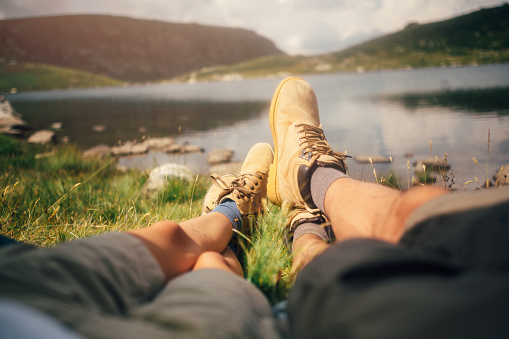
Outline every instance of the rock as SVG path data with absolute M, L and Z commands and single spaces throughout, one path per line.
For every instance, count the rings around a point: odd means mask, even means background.
M 231 150 L 225 149 L 212 149 L 207 155 L 206 157 L 207 161 L 210 165 L 213 165 L 230 162 L 234 154 L 235 153 Z
M 66 144 L 69 143 L 69 138 L 68 136 L 64 136 L 63 138 L 62 136 L 61 142 Z
M 185 180 L 193 181 L 195 179 L 193 174 L 186 166 L 178 164 L 172 163 L 168 163 L 155 168 L 150 172 L 149 177 L 143 188 L 143 192 L 146 194 L 151 194 L 159 191 L 164 189 L 166 183 L 169 178 L 179 178 Z
M 186 142 L 180 146 L 180 153 L 186 153 L 203 152 L 204 150 L 204 149 L 198 146 L 193 145 L 189 144 Z
M 53 124 L 52 122 L 51 128 L 57 130 L 58 130 L 62 129 L 63 123 L 61 122 L 54 122 Z
M 168 153 L 188 153 L 199 152 L 203 152 L 203 148 L 202 148 L 198 146 L 192 145 L 187 142 L 184 142 L 181 146 L 176 143 L 165 148 L 163 150 Z
M 83 153 L 83 157 L 86 158 L 90 158 L 95 157 L 102 158 L 108 156 L 110 153 L 110 147 L 106 145 L 102 144 L 96 146 L 86 150 Z
M 40 130 L 42 131 L 38 131 L 31 135 L 28 139 L 28 143 L 41 144 L 47 144 L 51 142 L 55 143 L 55 138 L 54 133 L 53 131 L 45 130 Z
M 379 155 L 357 155 L 359 156 L 354 156 L 353 159 L 357 162 L 361 164 L 366 164 L 370 163 L 370 157 L 372 162 L 373 163 L 390 163 L 391 161 L 390 157 L 387 157 Z
M 119 146 L 112 147 L 110 150 L 111 154 L 115 156 L 120 156 L 131 155 L 147 153 L 148 149 L 147 145 L 143 144 L 137 144 L 134 142 L 129 141 L 124 144 Z
M 106 130 L 106 126 L 104 125 L 96 125 L 92 127 L 92 130 L 96 132 L 104 132 Z
M 188 153 L 203 152 L 204 150 L 203 148 L 195 145 L 185 145 L 181 146 L 181 153 Z
M 423 173 L 424 171 L 423 164 L 426 168 L 426 171 L 433 171 L 448 170 L 452 167 L 447 163 L 445 163 L 444 159 L 432 158 L 429 158 L 425 159 L 421 159 L 416 162 L 414 162 L 415 172 L 418 173 Z
M 242 164 L 242 162 L 232 162 L 228 163 L 223 163 L 211 166 L 209 170 L 209 174 L 217 173 L 220 176 L 227 174 L 233 174 L 237 176 L 239 175 L 241 170 Z
M 493 178 L 498 184 L 505 185 L 509 184 L 509 163 L 508 165 L 502 166 L 502 168 L 495 174 Z
M 164 152 L 169 153 L 179 153 L 180 151 L 180 145 L 179 145 L 176 143 L 175 143 L 163 149 Z
M 16 112 L 14 110 L 10 104 L 4 97 L 0 95 L 0 133 L 8 134 L 13 135 L 22 135 L 22 131 L 29 129 L 25 122 L 21 118 L 21 116 Z
M 165 138 L 153 138 L 147 139 L 142 143 L 145 145 L 150 149 L 157 150 L 164 150 L 169 147 L 177 143 L 175 141 L 173 138 L 167 137 L 163 137 Z
M 408 153 L 404 153 L 404 157 L 406 158 L 410 158 L 414 157 L 414 153 L 410 152 L 406 152 Z

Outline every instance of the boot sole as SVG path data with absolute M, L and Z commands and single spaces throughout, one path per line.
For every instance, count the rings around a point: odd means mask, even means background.
M 289 81 L 297 79 L 302 80 L 298 77 L 289 77 L 281 82 L 276 89 L 274 96 L 276 98 L 271 104 L 269 116 L 269 120 L 272 136 L 274 143 L 274 159 L 272 163 L 269 168 L 269 172 L 267 190 L 267 195 L 270 201 L 276 205 L 281 206 L 283 202 L 281 198 L 280 194 L 278 190 L 279 184 L 278 176 L 277 175 L 278 167 L 279 149 L 275 127 L 276 114 L 275 109 L 278 105 L 279 97 L 280 92 L 283 86 Z

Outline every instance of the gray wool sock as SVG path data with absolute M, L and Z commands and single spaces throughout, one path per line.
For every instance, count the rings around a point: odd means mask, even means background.
M 325 214 L 324 205 L 324 201 L 326 193 L 331 184 L 338 179 L 349 176 L 336 169 L 329 167 L 317 167 L 314 171 L 311 176 L 311 194 L 313 201 L 317 208 Z
M 307 222 L 300 225 L 296 228 L 294 233 L 293 236 L 293 244 L 300 237 L 305 234 L 313 234 L 319 237 L 324 241 L 328 241 L 328 237 L 327 233 L 324 228 L 320 224 L 316 223 Z

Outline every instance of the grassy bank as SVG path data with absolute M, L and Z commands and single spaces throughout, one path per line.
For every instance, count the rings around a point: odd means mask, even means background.
M 40 246 L 52 246 L 61 242 L 113 231 L 125 231 L 148 226 L 160 220 L 182 221 L 200 215 L 203 198 L 210 183 L 207 178 L 200 178 L 194 182 L 179 180 L 169 180 L 164 190 L 150 199 L 141 192 L 148 175 L 137 171 L 118 172 L 113 159 L 83 159 L 74 147 L 64 145 L 52 149 L 53 155 L 40 158 L 35 154 L 51 151 L 47 147 L 27 145 L 0 134 L 0 233 L 20 241 Z M 257 221 L 251 243 L 246 242 L 245 267 L 246 278 L 258 286 L 273 303 L 285 297 L 291 284 L 289 274 L 290 256 L 283 244 L 281 226 L 285 220 L 278 207 L 271 206 L 270 212 Z
M 123 82 L 104 76 L 68 68 L 29 63 L 14 63 L 2 62 L 0 65 L 0 92 L 10 92 L 13 88 L 17 91 L 44 90 L 61 89 L 82 88 L 113 86 L 118 86 L 123 84 Z

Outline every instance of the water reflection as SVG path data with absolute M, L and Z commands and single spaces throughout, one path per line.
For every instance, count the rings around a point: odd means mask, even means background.
M 509 115 L 509 87 L 499 87 L 495 88 L 476 89 L 456 90 L 450 90 L 428 93 L 407 93 L 400 95 L 387 96 L 385 99 L 393 102 L 399 102 L 412 112 L 420 108 L 441 107 L 445 107 L 455 111 L 466 113 L 483 114 L 489 113 L 502 116 Z
M 162 100 L 118 100 L 77 99 L 73 100 L 65 100 L 34 102 L 27 101 L 14 103 L 15 109 L 23 114 L 26 121 L 36 130 L 49 128 L 52 122 L 58 121 L 63 123 L 63 130 L 58 134 L 69 136 L 71 142 L 75 143 L 82 147 L 87 147 L 102 143 L 113 145 L 120 141 L 139 139 L 146 134 L 153 137 L 164 136 L 175 136 L 216 129 L 220 127 L 231 126 L 242 121 L 254 119 L 267 110 L 268 102 L 213 102 L 191 101 L 186 102 Z M 94 132 L 93 127 L 102 124 L 105 128 L 104 132 Z

